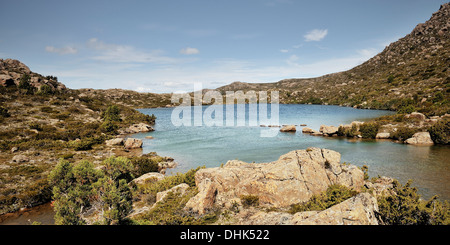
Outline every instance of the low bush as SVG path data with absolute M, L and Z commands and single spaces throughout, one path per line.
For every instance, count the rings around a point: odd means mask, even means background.
M 131 158 L 131 163 L 133 164 L 134 168 L 134 169 L 133 173 L 136 178 L 144 174 L 151 172 L 158 172 L 159 169 L 158 164 L 159 162 L 163 161 L 163 158 L 159 156 L 150 156 L 152 157 L 146 156 L 141 156 L 139 157 L 135 157 Z
M 446 119 L 447 120 L 441 120 L 436 123 L 428 129 L 428 130 L 433 141 L 434 142 L 438 144 L 450 144 L 450 120 Z
M 340 136 L 351 137 L 357 136 L 358 134 L 358 130 L 356 125 L 354 123 L 351 128 L 347 128 L 342 126 L 339 126 L 337 134 Z
M 0 116 L 3 117 L 9 117 L 11 116 L 7 109 L 3 107 L 0 107 Z
M 334 205 L 344 201 L 356 195 L 358 192 L 351 189 L 347 187 L 340 185 L 330 185 L 326 191 L 320 194 L 312 196 L 308 202 L 291 205 L 289 213 L 294 214 L 298 212 L 311 211 L 321 211 L 326 209 Z
M 406 127 L 398 127 L 396 131 L 392 133 L 391 132 L 390 138 L 397 140 L 404 141 L 412 137 L 418 130 L 418 129 Z
M 411 187 L 412 182 L 410 179 L 403 187 L 396 179 L 393 183 L 393 188 L 396 194 L 397 195 L 379 196 L 377 199 L 379 210 L 378 215 L 380 220 L 387 225 L 450 225 L 450 207 L 447 201 L 443 202 L 438 201 L 436 196 L 432 197 L 429 201 L 422 200 L 415 187 Z
M 259 197 L 255 195 L 241 195 L 240 198 L 242 205 L 247 208 L 253 206 L 258 206 L 259 204 Z
M 197 167 L 196 169 L 192 169 L 188 171 L 185 173 L 176 173 L 178 174 L 172 176 L 168 176 L 161 180 L 157 182 L 146 183 L 140 187 L 140 192 L 146 194 L 156 195 L 158 192 L 162 192 L 182 183 L 186 183 L 191 187 L 197 186 L 195 184 L 195 173 L 199 170 L 205 167 Z
M 368 122 L 361 124 L 360 127 L 361 136 L 364 138 L 370 138 L 374 139 L 378 133 L 379 125 L 377 122 Z

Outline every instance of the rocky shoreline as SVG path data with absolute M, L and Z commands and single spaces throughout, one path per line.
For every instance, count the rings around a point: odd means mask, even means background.
M 382 177 L 372 181 L 368 180 L 363 170 L 353 165 L 340 163 L 340 153 L 330 150 L 311 147 L 307 149 L 292 151 L 282 156 L 276 161 L 268 163 L 248 163 L 236 160 L 231 160 L 221 167 L 199 169 L 195 175 L 195 185 L 198 190 L 186 203 L 183 209 L 179 211 L 191 216 L 200 217 L 213 213 L 222 213 L 213 224 L 220 225 L 348 225 L 376 225 L 381 224 L 377 217 L 379 210 L 377 200 L 379 196 L 393 194 L 393 179 L 386 177 Z M 289 211 L 292 206 L 299 203 L 305 203 L 333 186 L 340 186 L 354 191 L 354 195 L 324 210 L 315 210 L 300 212 Z M 146 205 L 141 202 L 135 203 L 133 212 L 128 217 L 139 220 L 143 213 L 149 212 L 156 207 L 158 203 L 164 203 L 168 192 L 181 196 L 187 195 L 190 187 L 186 183 L 182 183 L 157 194 L 156 204 Z M 146 179 L 158 182 L 164 180 L 164 176 L 152 174 L 139 179 L 138 186 L 145 183 Z M 257 199 L 256 204 L 246 205 L 246 199 L 251 198 Z
M 435 116 L 431 118 L 427 118 L 424 114 L 416 112 L 411 113 L 412 114 L 398 115 L 402 118 L 399 122 L 393 121 L 381 121 L 380 118 L 366 122 L 354 121 L 348 124 L 336 126 L 330 125 L 321 125 L 319 130 L 315 130 L 309 127 L 305 124 L 301 124 L 302 128 L 301 132 L 304 134 L 308 134 L 313 136 L 334 137 L 363 138 L 393 140 L 398 143 L 427 146 L 437 144 L 442 144 L 442 142 L 437 140 L 433 140 L 430 130 L 438 122 L 446 123 L 450 118 L 450 114 L 446 114 L 442 116 Z M 297 132 L 296 125 L 284 125 L 280 126 L 274 125 L 269 125 L 269 127 L 281 127 L 280 132 Z M 266 127 L 266 125 L 259 125 L 262 127 Z M 447 136 L 446 137 L 446 142 L 448 141 Z

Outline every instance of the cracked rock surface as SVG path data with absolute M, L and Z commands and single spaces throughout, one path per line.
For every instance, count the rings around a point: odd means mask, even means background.
M 358 190 L 364 185 L 364 174 L 357 166 L 340 163 L 340 153 L 328 149 L 308 148 L 309 149 L 292 151 L 280 157 L 277 161 L 266 163 L 248 163 L 237 160 L 228 161 L 223 167 L 202 169 L 197 172 L 195 178 L 199 193 L 186 204 L 187 208 L 202 214 L 214 206 L 225 207 L 230 207 L 235 203 L 240 203 L 240 197 L 244 195 L 255 195 L 259 197 L 260 205 L 279 208 L 287 207 L 296 203 L 307 201 L 314 195 L 324 191 L 331 185 L 340 184 Z

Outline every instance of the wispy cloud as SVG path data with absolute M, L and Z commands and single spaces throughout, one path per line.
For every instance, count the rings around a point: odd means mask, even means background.
M 200 51 L 196 48 L 187 47 L 180 50 L 180 52 L 181 54 L 190 55 L 198 54 Z
M 304 34 L 305 41 L 309 42 L 310 41 L 319 41 L 326 37 L 328 33 L 328 30 L 326 29 L 321 30 L 319 29 L 315 29 L 310 31 L 305 35 Z
M 61 54 L 59 55 L 71 54 L 75 54 L 79 51 L 76 48 L 68 46 L 67 47 L 57 48 L 53 46 L 46 46 L 45 49 L 47 52 Z
M 281 49 L 280 52 L 283 53 L 287 53 L 290 51 L 287 49 Z
M 109 44 L 99 40 L 96 38 L 91 38 L 87 43 L 87 47 L 93 49 L 99 54 L 91 58 L 96 60 L 112 62 L 125 63 L 154 63 L 165 64 L 178 63 L 180 60 L 163 55 L 164 52 L 161 50 L 153 50 L 149 51 L 139 50 L 132 46 L 127 45 Z
M 273 7 L 281 4 L 290 4 L 294 2 L 291 0 L 269 0 L 264 3 L 265 6 Z
M 212 29 L 187 29 L 183 31 L 183 33 L 191 37 L 198 38 L 202 38 L 214 36 L 218 34 L 219 32 L 219 31 Z
M 262 36 L 260 35 L 262 34 L 256 33 L 243 33 L 241 34 L 236 34 L 231 36 L 230 38 L 234 40 L 247 40 L 254 39 Z

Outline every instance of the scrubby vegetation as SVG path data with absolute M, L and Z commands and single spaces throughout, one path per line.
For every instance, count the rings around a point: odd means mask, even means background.
M 347 187 L 339 185 L 330 185 L 326 191 L 318 195 L 312 196 L 310 200 L 304 203 L 295 204 L 290 207 L 289 213 L 293 214 L 298 212 L 311 211 L 320 211 L 324 210 L 345 200 L 356 195 L 358 192 L 355 191 Z
M 367 122 L 362 124 L 361 123 L 359 131 L 361 132 L 361 136 L 364 138 L 370 138 L 374 139 L 375 138 L 379 128 L 379 124 L 375 122 Z
M 429 200 L 422 200 L 415 187 L 411 187 L 412 181 L 410 180 L 405 185 L 401 185 L 398 181 L 394 181 L 394 187 L 393 189 L 396 195 L 391 195 L 381 196 L 377 198 L 379 209 L 379 219 L 386 225 L 450 225 L 450 207 L 448 201 L 442 202 L 438 201 L 436 195 Z
M 194 178 L 195 174 L 200 168 L 200 167 L 190 170 L 183 174 L 179 173 L 173 176 L 168 176 L 159 181 L 153 181 L 151 180 L 139 186 L 137 193 L 143 200 L 144 198 L 148 205 L 153 205 L 156 201 L 156 193 L 168 190 L 173 187 L 183 183 L 190 185 L 183 196 L 179 193 L 169 192 L 163 200 L 155 204 L 155 205 L 150 211 L 140 214 L 133 218 L 133 223 L 137 224 L 152 225 L 198 225 L 211 224 L 217 220 L 217 213 L 212 212 L 202 216 L 194 215 L 183 209 L 189 200 L 198 193 Z
M 433 141 L 440 144 L 450 144 L 450 119 L 445 119 L 447 120 L 442 120 L 436 123 L 436 124 L 429 128 L 430 135 Z
M 87 161 L 82 161 L 75 165 L 62 159 L 49 174 L 49 183 L 53 188 L 53 203 L 55 211 L 55 224 L 64 225 L 79 225 L 87 223 L 83 217 L 87 209 L 100 209 L 103 216 L 99 223 L 108 225 L 113 224 L 121 224 L 132 209 L 132 194 L 131 189 L 128 184 L 131 175 L 132 165 L 128 159 L 121 157 L 116 158 L 110 158 L 104 161 L 104 166 L 103 170 L 95 169 L 93 164 Z
M 0 86 L 0 140 L 0 203 L 0 214 L 15 211 L 23 207 L 29 207 L 50 201 L 50 192 L 47 184 L 41 184 L 51 170 L 58 162 L 60 157 L 72 162 L 84 159 L 93 162 L 99 162 L 109 157 L 109 152 L 103 142 L 117 135 L 120 128 L 126 128 L 135 123 L 145 123 L 153 125 L 156 118 L 152 115 L 144 115 L 126 103 L 129 98 L 126 91 L 122 92 L 114 90 L 109 95 L 106 91 L 76 90 L 65 89 L 57 90 L 47 85 L 41 85 L 39 89 L 31 86 L 29 75 L 21 77 L 20 86 L 13 83 L 7 87 Z M 156 95 L 150 94 L 141 94 L 129 91 L 137 101 L 148 100 L 142 104 L 151 107 L 159 105 L 160 101 L 155 99 Z M 24 155 L 28 160 L 22 165 L 29 167 L 16 171 L 21 165 L 11 160 L 16 155 Z M 154 170 L 149 163 L 138 171 Z M 114 92 L 124 93 L 121 97 L 114 97 Z M 32 169 L 34 174 L 25 174 Z M 131 101 L 134 107 L 136 101 Z

